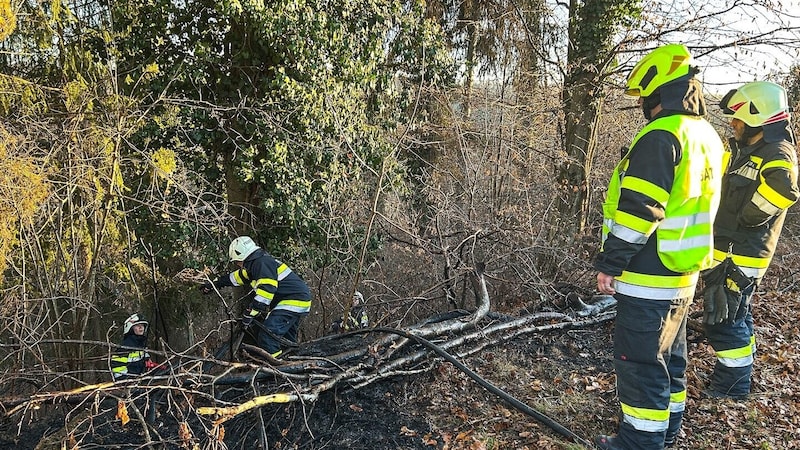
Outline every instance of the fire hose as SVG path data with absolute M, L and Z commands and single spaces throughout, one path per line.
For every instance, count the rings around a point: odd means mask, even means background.
M 403 330 L 386 327 L 377 327 L 361 330 L 357 330 L 347 333 L 352 335 L 379 332 L 395 334 L 412 340 L 424 346 L 449 362 L 468 376 L 479 385 L 507 402 L 516 409 L 532 417 L 542 424 L 550 428 L 560 435 L 588 448 L 594 448 L 593 444 L 587 441 L 545 414 L 527 405 L 483 378 L 440 347 L 426 339 Z M 218 352 L 220 357 L 224 355 L 224 350 L 235 351 L 241 341 L 242 334 L 247 330 L 240 328 L 237 335 L 233 336 L 230 342 L 231 346 L 223 346 Z
M 482 387 L 503 399 L 515 408 L 524 413 L 531 416 L 541 423 L 547 426 L 562 436 L 569 438 L 574 442 L 582 445 L 588 448 L 594 448 L 593 444 L 587 441 L 543 413 L 527 405 L 501 389 L 484 379 L 437 345 L 426 339 L 403 330 L 385 327 L 370 328 L 372 329 L 354 331 L 352 334 L 357 334 L 371 332 L 385 332 L 399 335 L 413 340 L 429 349 L 449 362 L 463 372 Z

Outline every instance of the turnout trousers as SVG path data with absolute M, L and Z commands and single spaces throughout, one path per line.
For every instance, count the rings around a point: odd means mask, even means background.
M 622 412 L 622 421 L 617 435 L 619 443 L 626 449 L 635 450 L 663 449 L 666 441 L 673 442 L 679 431 L 685 407 L 687 354 L 686 325 L 691 298 L 668 300 L 658 300 L 639 298 L 617 294 L 618 305 L 614 337 L 614 364 L 617 380 L 617 390 Z
M 731 323 L 722 323 L 714 325 L 704 324 L 705 331 L 708 342 L 713 347 L 717 359 L 708 388 L 716 393 L 734 397 L 743 397 L 749 394 L 751 389 L 751 378 L 756 348 L 751 300 L 754 288 L 751 287 L 742 292 L 741 307 L 747 308 L 745 314 Z
M 283 338 L 293 343 L 297 342 L 298 333 L 300 322 L 306 314 L 303 314 L 292 311 L 280 309 L 276 309 L 271 311 L 263 322 L 263 327 L 259 330 L 258 337 L 258 345 L 273 356 L 277 358 L 283 351 L 281 343 L 278 338 Z

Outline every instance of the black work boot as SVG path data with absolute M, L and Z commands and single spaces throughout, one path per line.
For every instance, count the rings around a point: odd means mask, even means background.
M 702 390 L 701 393 L 701 398 L 712 399 L 730 399 L 736 401 L 740 401 L 747 400 L 749 396 L 747 393 L 733 394 L 722 392 L 710 387 Z
M 619 442 L 617 437 L 604 435 L 599 435 L 595 437 L 595 443 L 599 449 L 606 450 L 623 450 L 623 448 Z

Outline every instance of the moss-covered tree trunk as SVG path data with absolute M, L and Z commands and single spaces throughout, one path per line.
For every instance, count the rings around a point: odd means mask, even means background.
M 602 82 L 609 72 L 616 51 L 613 40 L 621 25 L 640 13 L 640 0 L 570 0 L 569 43 L 567 70 L 562 94 L 564 121 L 564 159 L 556 162 L 558 181 L 562 191 L 559 200 L 560 221 L 556 226 L 558 230 L 568 230 L 573 235 L 583 232 L 589 206 L 588 177 L 592 169 L 592 161 L 597 143 L 597 129 L 604 93 Z
M 588 178 L 597 142 L 597 125 L 599 121 L 602 98 L 598 96 L 597 74 L 580 68 L 573 71 L 567 83 L 572 87 L 563 91 L 565 131 L 564 142 L 565 159 L 558 162 L 558 181 L 562 190 L 559 205 L 561 223 L 557 224 L 557 228 L 568 227 L 576 234 L 583 231 L 589 206 L 588 185 Z

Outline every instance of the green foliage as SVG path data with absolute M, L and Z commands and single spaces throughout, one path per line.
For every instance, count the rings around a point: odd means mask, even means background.
M 330 211 L 331 199 L 355 192 L 368 192 L 370 179 L 364 176 L 364 170 L 376 172 L 392 150 L 391 133 L 410 97 L 393 81 L 398 69 L 425 80 L 440 79 L 449 61 L 436 42 L 439 36 L 437 24 L 422 19 L 421 4 L 404 5 L 398 2 L 348 1 L 309 2 L 292 0 L 267 4 L 257 1 L 205 1 L 180 4 L 166 1 L 152 1 L 148 4 L 117 4 L 112 11 L 120 33 L 115 49 L 125 90 L 146 86 L 154 95 L 163 88 L 170 98 L 182 98 L 179 103 L 157 105 L 157 115 L 171 118 L 151 122 L 135 137 L 144 146 L 171 148 L 186 167 L 202 173 L 206 179 L 215 181 L 219 193 L 225 193 L 229 202 L 251 206 L 252 221 L 215 231 L 229 235 L 246 231 L 259 237 L 262 242 L 279 252 L 291 238 L 306 250 L 330 244 L 325 212 Z M 132 76 L 143 65 L 157 64 L 159 71 L 146 81 Z M 416 75 L 423 66 L 426 74 Z M 416 63 L 424 58 L 426 65 Z
M 110 311 L 116 312 L 122 305 L 141 296 L 130 271 L 130 243 L 137 241 L 126 225 L 125 199 L 140 194 L 131 190 L 138 180 L 123 179 L 123 168 L 130 161 L 123 143 L 142 123 L 137 100 L 116 93 L 109 75 L 112 66 L 107 59 L 107 25 L 102 4 L 83 4 L 77 7 L 85 16 L 76 15 L 68 3 L 57 1 L 43 3 L 21 2 L 17 31 L 0 44 L 0 115 L 3 125 L 3 196 L 12 215 L 3 211 L 3 216 L 15 221 L 3 223 L 2 251 L 8 264 L 3 273 L 16 275 L 5 279 L 27 297 L 16 303 L 2 302 L 1 311 L 24 309 L 25 322 L 12 322 L 16 334 L 102 339 L 100 328 L 86 326 L 90 319 Z M 73 364 L 85 364 L 76 347 L 57 347 L 51 351 Z
M 10 134 L 0 125 L 0 284 L 2 284 L 2 274 L 6 268 L 6 262 L 15 259 L 10 253 L 18 244 L 18 233 L 21 226 L 26 225 L 32 221 L 48 195 L 50 187 L 47 181 L 47 176 L 40 162 L 25 153 L 19 144 L 19 138 Z
M 615 37 L 622 27 L 631 26 L 641 16 L 642 10 L 641 0 L 585 0 L 576 4 L 576 9 L 570 13 L 570 44 L 574 47 L 575 55 L 585 59 L 587 63 L 596 64 L 600 61 L 607 60 L 609 52 L 613 46 Z
M 31 116 L 42 113 L 45 109 L 44 94 L 41 88 L 33 83 L 21 78 L 0 73 L 0 115 L 7 116 L 13 113 L 23 116 Z
M 3 181 L 4 197 L 28 202 L 8 205 L 1 252 L 11 255 L 10 268 L 25 267 L 24 295 L 44 298 L 24 314 L 29 319 L 16 334 L 45 329 L 50 335 L 103 339 L 101 327 L 86 327 L 122 310 L 140 309 L 151 297 L 150 279 L 165 282 L 183 268 L 216 266 L 232 234 L 246 231 L 300 270 L 338 262 L 353 264 L 365 240 L 377 248 L 376 237 L 365 233 L 364 198 L 372 198 L 380 178 L 384 184 L 402 183 L 402 166 L 395 158 L 394 134 L 414 96 L 409 94 L 416 81 L 448 83 L 452 64 L 439 42 L 441 32 L 435 22 L 423 19 L 421 3 L 336 0 L 321 2 L 198 1 L 84 2 L 21 2 L 16 30 L 0 46 L 0 113 L 9 135 L 21 137 Z M 176 301 L 191 300 L 184 287 L 160 286 L 161 292 L 181 292 Z M 62 360 L 84 361 L 79 354 Z

